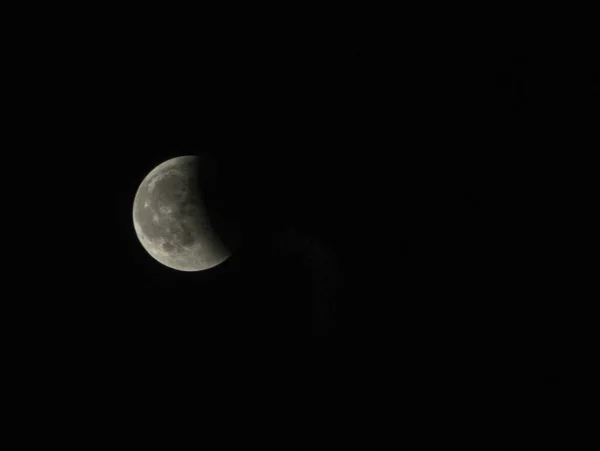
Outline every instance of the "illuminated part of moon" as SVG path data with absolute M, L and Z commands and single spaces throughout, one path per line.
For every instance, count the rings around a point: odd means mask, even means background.
M 135 231 L 143 247 L 157 261 L 171 268 L 182 271 L 199 271 L 208 269 L 220 264 L 230 257 L 231 253 L 213 228 L 199 188 L 200 184 L 198 178 L 202 172 L 200 167 L 202 160 L 195 156 L 181 156 L 164 162 L 152 170 L 143 180 L 136 193 L 133 206 L 133 221 Z

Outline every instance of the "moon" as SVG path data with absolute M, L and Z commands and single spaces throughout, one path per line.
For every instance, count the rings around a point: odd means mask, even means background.
M 135 232 L 145 250 L 156 260 L 166 266 L 181 271 L 200 271 L 214 267 L 222 263 L 231 256 L 231 252 L 217 233 L 212 223 L 201 192 L 202 178 L 207 171 L 205 159 L 194 156 L 181 156 L 165 161 L 153 169 L 143 180 L 136 193 L 133 206 L 133 221 Z

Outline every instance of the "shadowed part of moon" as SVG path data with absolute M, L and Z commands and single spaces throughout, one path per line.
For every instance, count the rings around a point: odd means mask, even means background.
M 201 189 L 210 167 L 207 159 L 194 156 L 184 156 L 171 159 L 159 165 L 148 174 L 142 182 L 136 194 L 133 209 L 134 228 L 142 245 L 151 256 L 162 264 L 181 271 L 197 271 L 211 268 L 225 261 L 232 253 L 220 237 L 211 217 L 204 203 L 204 197 Z

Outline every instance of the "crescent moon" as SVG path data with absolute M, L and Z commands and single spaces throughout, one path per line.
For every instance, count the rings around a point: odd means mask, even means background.
M 211 222 L 200 188 L 204 160 L 196 156 L 181 156 L 166 161 L 154 168 L 144 179 L 137 190 L 133 205 L 133 222 L 135 231 L 140 242 L 144 248 L 155 260 L 168 267 L 182 271 L 199 271 L 209 269 L 222 263 L 231 256 L 231 252 L 218 235 Z

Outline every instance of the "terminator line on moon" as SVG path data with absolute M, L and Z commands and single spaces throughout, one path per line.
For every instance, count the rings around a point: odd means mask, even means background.
M 133 222 L 136 233 L 143 247 L 157 261 L 171 268 L 182 271 L 199 271 L 208 269 L 220 264 L 229 258 L 231 253 L 213 228 L 199 188 L 199 171 L 202 160 L 195 156 L 181 156 L 166 161 L 154 168 L 144 179 L 140 185 L 135 196 L 133 208 Z

